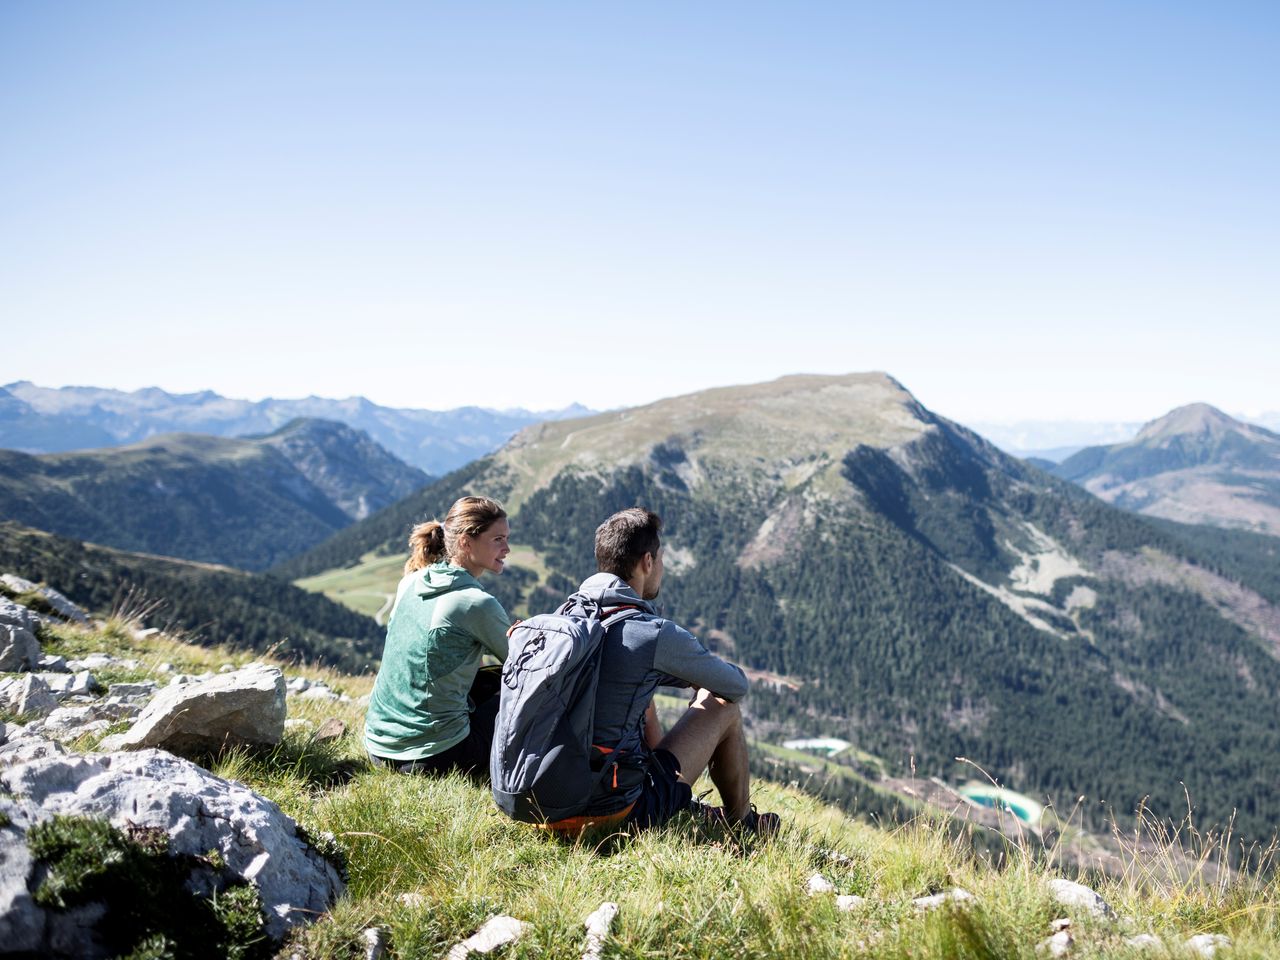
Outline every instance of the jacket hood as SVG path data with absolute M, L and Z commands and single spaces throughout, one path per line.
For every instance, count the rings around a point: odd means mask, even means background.
M 658 611 L 652 602 L 642 599 L 628 583 L 615 575 L 606 573 L 597 573 L 582 583 L 577 595 L 596 601 L 603 607 L 612 607 L 626 605 L 638 606 L 647 613 L 657 615 Z
M 415 591 L 420 597 L 433 598 L 452 591 L 473 587 L 483 589 L 475 577 L 461 567 L 454 566 L 446 562 L 440 562 L 429 566 L 422 571 L 422 581 Z

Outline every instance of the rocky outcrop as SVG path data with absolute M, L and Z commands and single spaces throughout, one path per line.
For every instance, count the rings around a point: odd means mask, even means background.
M 273 745 L 282 739 L 286 717 L 286 690 L 284 676 L 278 668 L 257 664 L 191 683 L 174 683 L 160 691 L 142 712 L 130 731 L 104 739 L 103 750 L 139 749 L 158 747 L 177 753 L 193 753 L 213 751 L 232 745 Z
M 60 592 L 50 587 L 42 586 L 11 573 L 0 575 L 0 584 L 17 594 L 33 594 L 40 597 L 51 611 L 58 617 L 66 621 L 82 624 L 88 624 L 88 617 L 82 609 Z
M 132 836 L 146 836 L 151 847 L 163 842 L 165 854 L 189 865 L 183 887 L 200 898 L 248 884 L 260 899 L 262 928 L 272 939 L 280 939 L 291 926 L 314 919 L 328 909 L 345 888 L 337 867 L 322 855 L 277 805 L 242 785 L 219 778 L 192 763 L 158 750 L 85 756 L 54 754 L 0 770 L 0 814 L 8 824 L 0 833 L 0 943 L 5 951 L 45 956 L 102 956 L 105 950 L 99 926 L 107 911 L 93 902 L 50 907 L 48 891 L 39 892 L 52 870 L 33 854 L 28 842 L 32 829 L 60 815 L 104 821 Z
M 41 656 L 41 650 L 36 634 L 40 621 L 39 617 L 27 608 L 4 597 L 0 597 L 0 672 L 15 672 L 35 669 Z

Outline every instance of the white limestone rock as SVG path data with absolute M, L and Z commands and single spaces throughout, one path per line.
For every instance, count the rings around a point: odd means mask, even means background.
M 586 918 L 585 923 L 587 937 L 581 960 L 601 960 L 604 943 L 611 930 L 613 922 L 619 910 L 619 905 L 615 902 L 605 901 L 595 911 Z
M 1211 934 L 1207 933 L 1197 935 L 1188 939 L 1185 945 L 1187 949 L 1202 957 L 1213 958 L 1220 949 L 1228 949 L 1232 943 L 1229 937 L 1219 934 Z
M 387 948 L 387 937 L 382 929 L 374 927 L 363 930 L 363 937 L 365 944 L 365 960 L 380 960 L 385 956 Z
M 814 873 L 807 882 L 806 887 L 807 893 L 812 896 L 818 894 L 833 893 L 835 889 L 834 885 L 820 873 Z
M 1159 937 L 1149 933 L 1142 933 L 1125 939 L 1125 944 L 1132 947 L 1143 949 L 1152 948 L 1157 949 L 1163 947 L 1163 944 Z
M 36 615 L 21 605 L 0 596 L 0 671 L 15 672 L 31 670 L 36 668 L 43 653 L 36 635 L 40 620 Z
M 452 947 L 447 954 L 447 960 L 464 960 L 471 953 L 487 954 L 500 947 L 518 940 L 531 928 L 529 924 L 507 915 L 498 915 L 487 921 L 475 934 Z
M 1062 905 L 1082 910 L 1100 919 L 1111 919 L 1115 917 L 1114 910 L 1099 894 L 1087 886 L 1064 879 L 1057 878 L 1047 881 L 1046 885 L 1054 900 Z
M 849 894 L 845 895 L 838 895 L 835 900 L 836 908 L 843 912 L 848 912 L 863 907 L 868 901 L 863 897 L 856 895 Z
M 42 654 L 36 665 L 35 670 L 44 673 L 56 673 L 63 674 L 71 672 L 67 665 L 66 658 L 60 655 L 48 654 Z
M 244 744 L 273 745 L 281 741 L 286 715 L 284 678 L 278 668 L 253 663 L 243 669 L 189 684 L 170 685 L 156 695 L 128 732 L 107 738 L 102 745 L 103 750 L 137 749 L 160 747 L 178 753 L 216 750 L 226 745 Z
M 118 698 L 123 701 L 134 701 L 150 699 L 159 689 L 159 684 L 149 680 L 130 683 L 112 683 L 107 692 L 111 698 Z
M 76 696 L 89 696 L 102 689 L 89 671 L 83 670 L 76 673 L 63 672 L 37 673 L 40 678 L 46 683 L 53 694 L 58 700 L 64 700 Z
M 42 717 L 46 716 L 60 705 L 46 682 L 34 673 L 0 680 L 0 707 L 19 716 Z
M 911 902 L 919 910 L 931 910 L 936 909 L 948 903 L 963 904 L 976 899 L 973 894 L 962 888 L 957 887 L 934 895 L 917 898 Z
M 47 586 L 43 587 L 30 581 L 12 574 L 2 574 L 0 578 L 0 582 L 16 593 L 36 593 L 44 599 L 59 617 L 65 620 L 80 624 L 88 624 L 88 618 L 82 609 L 57 590 Z
M 240 784 L 218 778 L 194 764 L 159 750 L 103 755 L 60 755 L 58 745 L 40 741 L 48 750 L 46 757 L 13 764 L 0 770 L 0 809 L 11 825 L 0 831 L 0 943 L 6 951 L 34 955 L 93 956 L 93 937 L 86 936 L 85 917 L 44 910 L 32 902 L 29 884 L 36 881 L 25 837 L 28 828 L 57 814 L 104 818 L 120 829 L 129 825 L 162 829 L 169 835 L 169 852 L 199 857 L 216 850 L 227 865 L 221 878 L 207 867 L 196 868 L 187 879 L 187 888 L 206 896 L 228 882 L 247 881 L 256 887 L 263 901 L 266 933 L 277 941 L 295 924 L 308 922 L 325 912 L 345 888 L 336 868 L 305 840 L 292 820 L 273 803 Z

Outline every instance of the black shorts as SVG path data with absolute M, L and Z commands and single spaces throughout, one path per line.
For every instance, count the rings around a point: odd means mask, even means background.
M 679 780 L 680 764 L 675 755 L 666 749 L 659 748 L 652 751 L 652 757 L 646 772 L 642 790 L 625 822 L 641 828 L 660 826 L 679 813 L 690 808 L 692 800 L 692 791 L 689 785 Z

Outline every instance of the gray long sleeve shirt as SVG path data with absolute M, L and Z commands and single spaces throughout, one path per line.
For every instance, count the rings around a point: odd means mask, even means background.
M 653 604 L 640 598 L 626 582 L 611 574 L 598 573 L 584 582 L 578 593 L 599 602 L 605 611 L 627 605 L 639 607 L 643 612 L 613 625 L 605 638 L 597 691 L 594 742 L 599 746 L 635 754 L 646 752 L 643 736 L 644 715 L 658 686 L 701 687 L 728 701 L 737 701 L 746 696 L 749 686 L 743 670 L 711 653 L 693 634 L 671 621 L 659 617 Z M 630 804 L 641 791 L 640 783 L 620 793 L 610 790 L 590 805 L 593 812 L 603 814 Z

